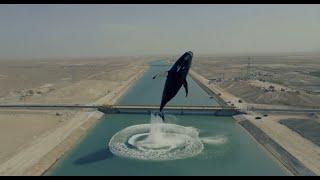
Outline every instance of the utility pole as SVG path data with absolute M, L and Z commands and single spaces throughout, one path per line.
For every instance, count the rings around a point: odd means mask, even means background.
M 248 61 L 247 70 L 247 80 L 251 79 L 250 78 L 250 72 L 251 74 L 250 70 L 251 66 L 251 61 L 250 57 L 248 57 Z
M 71 67 L 71 80 L 73 84 L 75 81 L 75 68 L 72 64 Z

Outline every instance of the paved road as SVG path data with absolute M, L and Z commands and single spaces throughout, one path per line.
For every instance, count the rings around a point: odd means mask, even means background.
M 88 108 L 95 109 L 100 107 L 101 106 L 93 105 L 87 105 L 69 104 L 71 105 L 63 104 L 31 104 L 10 104 L 6 105 L 0 105 L 0 108 L 47 108 L 45 109 L 50 108 Z
M 16 105 L 13 104 L 9 105 L 0 105 L 0 109 L 30 109 L 73 109 L 77 108 L 82 109 L 96 109 L 102 112 L 107 113 L 131 113 L 148 114 L 152 112 L 156 112 L 159 110 L 159 106 L 149 105 L 110 105 L 82 105 L 76 104 L 72 105 L 54 104 L 50 105 L 46 104 L 47 105 L 37 104 L 18 104 Z M 214 106 L 169 106 L 165 108 L 165 112 L 172 114 L 189 114 L 206 115 L 229 116 L 234 115 L 240 113 L 238 109 L 230 107 Z
M 136 106 L 134 105 L 130 106 L 126 105 L 115 105 L 113 106 L 95 105 L 69 104 L 6 104 L 8 105 L 2 104 L 0 108 L 5 109 L 3 108 L 36 109 L 50 109 L 50 108 L 54 109 L 58 108 L 77 109 L 75 108 L 84 109 L 97 109 L 102 108 L 107 109 L 105 108 L 118 109 L 144 109 L 153 110 L 158 109 L 158 106 L 146 105 L 140 105 Z M 305 113 L 316 113 L 320 112 L 320 108 L 303 108 L 299 107 L 281 106 L 266 105 L 250 104 L 243 104 L 241 109 L 245 111 L 247 110 L 257 112 L 282 112 Z M 167 109 L 170 110 L 182 110 L 180 109 L 187 110 L 240 110 L 234 107 L 212 106 L 168 106 Z M 247 106 L 247 108 L 243 107 Z

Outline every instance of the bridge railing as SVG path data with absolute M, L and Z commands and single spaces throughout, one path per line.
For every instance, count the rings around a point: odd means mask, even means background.
M 49 104 L 45 105 L 41 104 L 11 104 L 3 105 L 5 104 L 0 104 L 0 108 L 92 108 L 96 109 L 101 108 L 107 109 L 124 108 L 132 108 L 132 109 L 136 108 L 143 109 L 143 108 L 148 109 L 158 109 L 159 107 L 160 106 L 154 105 L 110 105 L 106 104 L 102 105 L 91 105 L 71 104 Z M 237 110 L 237 108 L 236 107 L 226 106 L 217 106 L 197 105 L 193 106 L 177 105 L 169 105 L 171 106 L 166 106 L 165 109 L 182 109 L 180 110 L 187 109 L 222 109 L 229 110 L 227 109 L 233 110 Z
M 182 105 L 170 105 L 168 106 L 164 107 L 169 109 L 173 108 L 186 109 L 194 108 L 199 109 L 234 109 L 232 110 L 237 109 L 236 107 L 226 106 L 220 106 L 214 105 L 215 106 L 202 105 L 194 105 L 190 106 Z M 104 105 L 101 107 L 108 108 L 122 108 L 126 107 L 131 108 L 137 107 L 138 108 L 159 108 L 159 106 L 155 105 L 147 105 L 145 104 L 141 105 L 137 105 L 132 104 L 128 105 Z

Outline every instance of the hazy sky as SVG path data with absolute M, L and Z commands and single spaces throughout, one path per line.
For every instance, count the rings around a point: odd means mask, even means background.
M 320 50 L 320 5 L 0 5 L 0 58 L 48 58 L 71 57 L 96 57 L 126 55 L 161 54 L 171 53 L 176 54 L 191 50 L 198 54 L 231 53 L 238 53 L 306 51 Z

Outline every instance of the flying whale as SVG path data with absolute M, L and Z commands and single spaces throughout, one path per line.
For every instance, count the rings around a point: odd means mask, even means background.
M 163 109 L 168 102 L 173 98 L 174 98 L 182 86 L 185 88 L 186 96 L 187 98 L 188 92 L 188 84 L 186 78 L 192 63 L 193 53 L 189 51 L 183 54 L 174 64 L 171 68 L 171 69 L 163 73 L 161 73 L 153 77 L 153 79 L 154 79 L 159 76 L 166 76 L 166 78 L 165 85 L 163 90 L 161 103 L 160 106 L 160 114 L 159 112 L 160 117 L 164 120 L 164 118 Z

